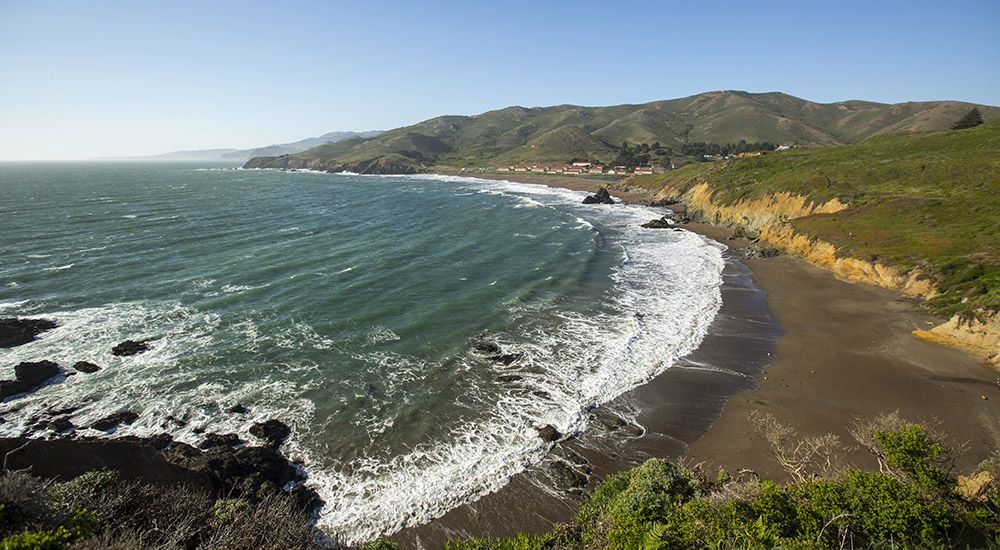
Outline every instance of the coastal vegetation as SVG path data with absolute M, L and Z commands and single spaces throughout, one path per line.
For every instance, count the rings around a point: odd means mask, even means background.
M 621 185 L 653 194 L 681 198 L 697 186 L 707 184 L 713 204 L 724 208 L 785 195 L 803 198 L 807 205 L 838 204 L 837 211 L 818 212 L 785 219 L 795 233 L 835 245 L 837 257 L 855 258 L 911 272 L 915 270 L 932 281 L 935 291 L 929 294 L 929 305 L 937 314 L 970 316 L 980 312 L 995 312 L 1000 306 L 1000 124 L 995 120 L 968 129 L 877 135 L 860 144 L 837 147 L 815 147 L 772 152 L 751 158 L 737 158 L 714 163 L 689 165 L 667 173 L 630 178 Z M 706 220 L 740 225 L 740 220 Z M 760 231 L 760 226 L 745 229 Z
M 793 481 L 782 483 L 759 478 L 754 472 L 708 468 L 653 458 L 632 469 L 611 475 L 587 497 L 574 520 L 541 534 L 520 534 L 511 538 L 457 540 L 446 545 L 451 550 L 523 550 L 549 548 L 614 549 L 727 548 L 797 548 L 994 547 L 1000 544 L 1000 485 L 993 481 L 1000 472 L 1000 454 L 983 462 L 972 477 L 957 477 L 952 466 L 953 452 L 945 443 L 945 438 L 919 424 L 908 422 L 893 413 L 853 425 L 851 432 L 862 447 L 870 451 L 880 467 L 875 472 L 840 463 L 840 444 L 835 436 L 799 439 L 792 430 L 765 416 L 757 417 L 755 425 Z
M 701 149 L 685 152 L 685 147 L 747 143 L 815 146 L 857 143 L 883 133 L 945 129 L 975 106 L 987 120 L 1000 116 L 1000 109 L 951 101 L 901 103 L 892 105 L 860 101 L 819 104 L 780 93 L 751 93 L 735 91 L 719 91 L 645 104 L 592 107 L 568 105 L 533 108 L 515 106 L 471 116 L 444 116 L 389 131 L 372 138 L 356 138 L 330 143 L 293 155 L 251 158 L 246 167 L 337 169 L 369 170 L 375 172 L 400 172 L 486 166 L 518 162 L 564 162 L 576 156 L 610 164 L 622 152 L 621 143 L 660 145 L 649 158 L 655 162 L 657 149 L 674 154 L 698 154 Z

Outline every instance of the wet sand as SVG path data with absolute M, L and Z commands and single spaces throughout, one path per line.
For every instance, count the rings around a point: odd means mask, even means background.
M 653 380 L 602 408 L 635 420 L 646 432 L 639 438 L 634 425 L 608 429 L 599 422 L 581 436 L 558 444 L 547 462 L 513 478 L 507 487 L 474 503 L 456 509 L 430 524 L 406 530 L 394 537 L 406 548 L 437 548 L 447 539 L 471 536 L 508 536 L 520 531 L 542 531 L 574 515 L 583 491 L 558 489 L 552 473 L 557 462 L 575 463 L 586 457 L 590 475 L 588 489 L 606 475 L 653 457 L 680 458 L 709 467 L 748 468 L 773 479 L 785 479 L 765 442 L 751 431 L 746 417 L 753 411 L 769 412 L 804 436 L 837 433 L 847 447 L 854 446 L 846 430 L 855 419 L 898 410 L 906 418 L 938 425 L 964 448 L 956 465 L 967 470 L 1000 445 L 1000 374 L 961 350 L 940 346 L 912 337 L 911 331 L 940 321 L 924 312 L 916 301 L 886 289 L 841 281 L 830 273 L 797 258 L 785 256 L 745 262 L 727 252 L 722 307 L 700 348 Z M 593 191 L 604 181 L 560 176 L 493 174 L 497 178 Z M 685 228 L 737 247 L 726 229 L 691 223 Z M 866 453 L 846 450 L 846 458 L 859 466 L 873 466 Z M 648 197 L 611 194 L 628 202 L 648 202 Z

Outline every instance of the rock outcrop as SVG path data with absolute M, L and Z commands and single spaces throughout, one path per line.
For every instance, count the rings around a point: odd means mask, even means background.
M 37 362 L 22 362 L 15 366 L 15 380 L 0 380 L 0 401 L 15 395 L 30 392 L 44 385 L 48 380 L 62 373 L 58 365 L 51 361 L 41 361 Z
M 672 220 L 666 216 L 664 216 L 658 219 L 651 220 L 640 225 L 644 228 L 657 229 L 667 229 L 672 228 L 674 224 Z
M 126 340 L 115 346 L 112 350 L 112 354 L 116 356 L 132 356 L 152 349 L 148 343 L 144 341 L 140 341 Z
M 254 424 L 250 430 L 251 434 L 265 441 L 268 447 L 273 448 L 278 448 L 288 438 L 291 433 L 291 429 L 284 423 L 275 419 L 271 419 L 264 422 Z
M 602 187 L 593 195 L 589 195 L 583 199 L 582 204 L 615 204 L 615 202 L 608 192 L 607 188 Z
M 86 361 L 78 361 L 72 366 L 74 370 L 84 373 L 92 373 L 100 371 L 101 367 L 93 363 Z
M 9 348 L 23 345 L 35 340 L 37 336 L 46 331 L 56 328 L 58 325 L 55 321 L 44 319 L 2 318 L 0 321 L 0 348 Z

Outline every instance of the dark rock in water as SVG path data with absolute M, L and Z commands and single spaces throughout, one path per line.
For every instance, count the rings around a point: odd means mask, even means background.
M 236 414 L 245 414 L 249 413 L 249 409 L 241 404 L 237 404 L 232 407 L 228 409 L 228 412 Z
M 251 427 L 250 432 L 253 435 L 264 440 L 270 448 L 277 448 L 287 439 L 291 432 L 290 428 L 285 424 L 275 419 L 271 419 L 264 422 L 255 424 Z
M 215 447 L 223 447 L 221 446 L 231 447 L 242 444 L 244 442 L 235 434 L 230 433 L 226 434 L 209 433 L 199 445 L 199 448 L 203 449 L 207 449 Z
M 592 419 L 609 430 L 614 431 L 624 428 L 628 425 L 627 421 L 621 417 L 603 408 L 597 408 L 590 412 Z
M 673 225 L 672 221 L 667 216 L 663 216 L 663 217 L 649 221 L 640 225 L 644 228 L 658 229 L 671 228 Z
M 501 347 L 495 342 L 487 340 L 479 340 L 473 343 L 473 348 L 478 352 L 490 355 L 498 355 L 501 351 Z
M 120 412 L 109 415 L 99 420 L 90 426 L 91 428 L 103 431 L 108 431 L 122 424 L 130 424 L 137 420 L 139 415 L 137 413 L 130 411 L 120 411 Z
M 588 482 L 588 477 L 571 466 L 561 461 L 553 461 L 549 467 L 557 486 L 565 490 L 576 489 L 585 487 Z
M 509 383 L 519 381 L 523 379 L 520 375 L 503 375 L 498 377 L 497 376 L 497 381 L 503 383 Z
M 56 328 L 59 325 L 53 321 L 45 319 L 34 319 L 2 318 L 0 321 L 0 348 L 9 348 L 26 344 L 36 339 L 38 335 L 46 331 Z
M 148 343 L 144 341 L 139 341 L 127 340 L 115 346 L 112 350 L 112 354 L 116 356 L 132 356 L 152 349 Z
M 545 441 L 554 442 L 560 439 L 561 435 L 559 431 L 555 427 L 551 425 L 546 425 L 539 429 L 538 432 L 539 437 Z
M 101 367 L 93 363 L 85 361 L 80 361 L 73 365 L 74 369 L 80 372 L 87 373 L 93 373 L 101 370 Z
M 168 415 L 166 418 L 167 420 L 176 424 L 179 426 L 183 427 L 187 425 L 188 423 L 186 419 L 184 419 L 178 418 L 172 415 Z
M 46 381 L 62 372 L 56 363 L 49 361 L 41 361 L 37 362 L 23 362 L 15 366 L 15 380 L 0 380 L 0 401 L 14 395 L 24 393 L 34 390 L 43 385 Z
M 583 199 L 583 204 L 615 204 L 615 201 L 611 197 L 607 189 L 602 187 L 593 195 L 589 195 Z
M 290 492 L 291 497 L 295 499 L 300 508 L 309 511 L 321 508 L 325 503 L 316 491 L 301 484 L 294 486 Z
M 76 425 L 66 417 L 60 417 L 49 422 L 49 427 L 58 433 L 65 433 L 75 431 Z
M 508 354 L 502 354 L 491 356 L 490 359 L 496 362 L 506 365 L 510 365 L 517 361 L 523 357 L 523 353 L 512 353 Z

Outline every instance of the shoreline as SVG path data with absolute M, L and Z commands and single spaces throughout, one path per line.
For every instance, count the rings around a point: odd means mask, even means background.
M 965 350 L 927 342 L 912 335 L 912 330 L 928 328 L 941 321 L 919 308 L 919 302 L 888 289 L 840 280 L 831 272 L 789 255 L 762 259 L 734 260 L 765 299 L 767 309 L 785 332 L 774 340 L 774 356 L 757 368 L 743 358 L 749 348 L 713 341 L 717 326 L 748 322 L 730 316 L 733 299 L 724 295 L 723 306 L 701 346 L 678 366 L 706 354 L 752 365 L 744 380 L 720 395 L 700 393 L 707 389 L 681 377 L 691 369 L 672 368 L 618 400 L 654 407 L 640 412 L 639 422 L 654 420 L 665 430 L 648 429 L 646 437 L 623 441 L 633 448 L 631 458 L 644 454 L 684 459 L 707 467 L 748 468 L 774 480 L 787 480 L 766 443 L 751 430 L 747 417 L 753 410 L 769 413 L 804 437 L 835 433 L 846 448 L 855 447 L 847 430 L 856 418 L 870 418 L 881 413 L 897 411 L 905 418 L 940 427 L 960 450 L 956 465 L 959 469 L 969 469 L 1000 446 L 1000 382 L 995 371 Z M 575 514 L 576 504 L 552 499 L 540 505 L 547 513 L 525 510 L 532 471 L 515 477 L 507 487 L 470 505 L 463 506 L 424 526 L 406 530 L 393 537 L 406 547 L 429 548 L 452 536 L 509 536 L 519 531 L 540 531 Z M 593 178 L 506 174 L 454 174 L 553 186 L 592 192 L 607 182 Z M 618 449 L 590 458 L 595 479 L 630 465 L 628 452 Z M 693 223 L 682 227 L 722 243 L 745 247 L 746 240 L 731 241 L 731 231 L 722 227 Z M 686 389 L 699 398 L 693 410 L 680 411 L 677 418 L 654 418 Z M 855 448 L 845 450 L 847 460 L 858 466 L 876 467 L 871 456 Z M 623 202 L 648 204 L 650 196 L 616 192 L 612 195 Z M 589 431 L 580 438 L 585 446 Z

